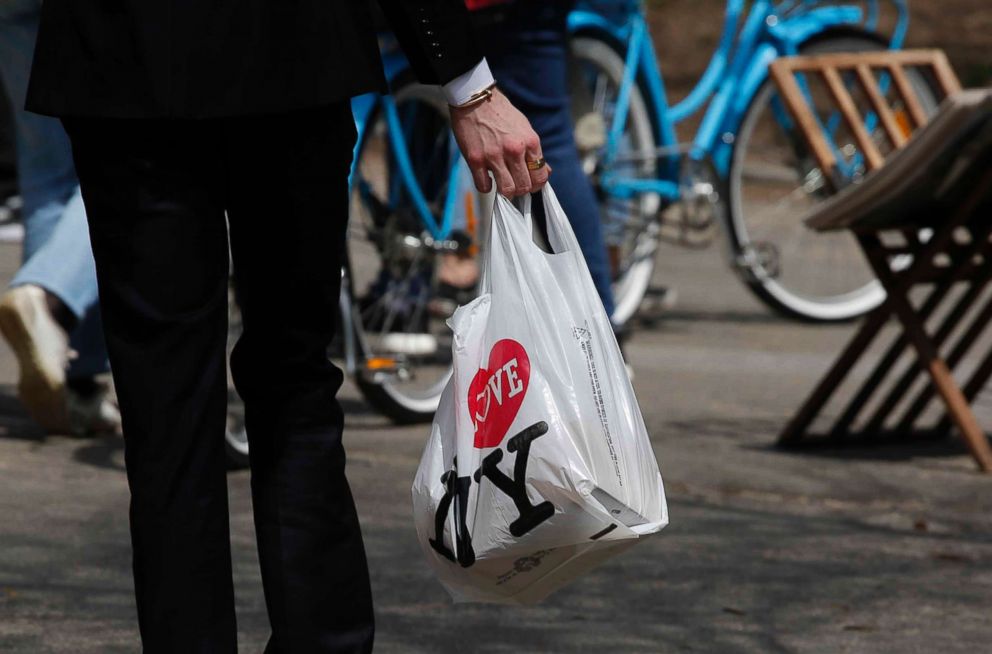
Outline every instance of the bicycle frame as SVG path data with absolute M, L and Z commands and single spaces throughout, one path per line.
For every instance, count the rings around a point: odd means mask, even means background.
M 619 156 L 622 138 L 630 107 L 630 96 L 635 84 L 641 89 L 650 108 L 659 147 L 654 155 L 663 163 L 657 179 L 627 178 L 606 174 L 599 182 L 611 196 L 627 199 L 641 193 L 655 193 L 673 202 L 680 198 L 679 172 L 682 154 L 676 135 L 676 126 L 709 105 L 688 151 L 689 158 L 698 161 L 710 159 L 721 177 L 727 178 L 736 132 L 752 99 L 768 75 L 768 67 L 775 58 L 797 54 L 801 45 L 812 37 L 838 27 L 859 26 L 869 30 L 877 29 L 880 13 L 878 0 L 867 0 L 867 11 L 853 4 L 827 5 L 820 0 L 754 0 L 748 10 L 746 0 L 728 0 L 722 35 L 718 47 L 700 81 L 684 100 L 675 105 L 669 103 L 663 77 L 650 36 L 640 0 L 611 1 L 608 8 L 596 0 L 588 0 L 568 18 L 571 34 L 592 34 L 614 44 L 625 59 L 625 70 L 606 144 L 605 161 L 609 163 Z M 899 15 L 890 44 L 900 48 L 908 28 L 908 10 L 904 0 L 893 0 Z
M 397 165 L 398 184 L 390 189 L 391 200 L 403 189 L 408 193 L 419 218 L 432 238 L 436 240 L 444 240 L 450 237 L 457 193 L 451 191 L 447 194 L 440 219 L 432 212 L 415 175 L 406 139 L 402 137 L 404 133 L 403 125 L 395 99 L 390 95 L 370 93 L 352 99 L 352 108 L 358 133 L 349 180 L 349 186 L 354 183 L 359 150 L 372 121 L 380 110 L 387 125 L 389 144 Z M 387 40 L 382 49 L 382 58 L 387 80 L 392 81 L 409 69 L 409 63 L 391 40 Z M 455 158 L 448 174 L 448 189 L 456 189 L 460 159 Z

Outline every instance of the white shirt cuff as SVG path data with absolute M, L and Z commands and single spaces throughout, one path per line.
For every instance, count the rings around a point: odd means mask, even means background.
M 472 96 L 492 85 L 495 81 L 485 57 L 479 63 L 470 70 L 444 85 L 443 90 L 449 104 L 455 106 L 466 103 Z

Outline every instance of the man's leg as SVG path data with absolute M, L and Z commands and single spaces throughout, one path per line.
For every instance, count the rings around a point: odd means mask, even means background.
M 356 131 L 348 102 L 276 117 L 245 118 L 228 120 L 228 201 L 232 251 L 244 331 L 232 354 L 232 374 L 245 404 L 257 538 L 268 612 L 273 631 L 267 652 L 348 653 L 371 652 L 373 636 L 372 602 L 366 560 L 356 511 L 345 476 L 345 457 L 342 445 L 343 414 L 335 397 L 344 375 L 328 361 L 327 349 L 335 331 L 348 206 L 347 180 Z
M 228 262 L 223 202 L 223 169 L 210 139 L 217 126 L 194 122 L 79 118 L 67 120 L 91 229 L 106 337 L 123 419 L 126 464 L 131 494 L 131 524 L 138 617 L 145 652 L 230 653 L 237 649 L 229 536 L 224 435 L 226 412 L 226 314 Z

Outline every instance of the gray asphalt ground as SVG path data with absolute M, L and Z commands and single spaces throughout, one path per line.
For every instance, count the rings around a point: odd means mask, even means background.
M 349 416 L 350 473 L 364 527 L 378 609 L 378 653 L 706 652 L 711 653 L 986 653 L 992 640 L 992 479 L 978 475 L 958 442 L 784 451 L 773 447 L 775 436 L 849 336 L 852 327 L 814 327 L 779 320 L 750 298 L 723 263 L 719 247 L 705 252 L 664 251 L 658 277 L 678 287 L 681 303 L 660 322 L 639 332 L 629 347 L 639 396 L 668 487 L 672 524 L 663 532 L 593 572 L 534 609 L 451 604 L 421 557 L 411 518 L 409 488 L 428 428 L 396 428 L 369 411 L 351 385 L 342 394 Z M 19 408 L 13 390 L 17 372 L 9 351 L 0 345 L 0 652 L 132 653 L 139 650 L 129 568 L 126 489 L 122 468 L 122 443 L 116 439 L 81 440 L 41 434 Z M 235 571 L 242 652 L 261 652 L 268 632 L 254 545 L 246 471 L 230 474 Z M 16 246 L 0 245 L 0 282 L 8 280 L 17 262 Z

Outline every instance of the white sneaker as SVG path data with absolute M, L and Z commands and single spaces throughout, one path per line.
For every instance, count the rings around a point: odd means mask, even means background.
M 75 392 L 71 388 L 66 391 L 66 410 L 69 433 L 76 436 L 85 436 L 99 434 L 119 434 L 121 430 L 121 417 L 119 408 L 108 387 L 102 386 L 94 394 L 85 397 Z
M 436 353 L 439 347 L 438 339 L 434 335 L 427 333 L 412 333 L 392 332 L 383 335 L 381 341 L 381 349 L 388 352 L 413 356 L 426 356 Z
M 68 426 L 66 408 L 65 388 L 66 370 L 69 358 L 68 336 L 49 311 L 45 290 L 32 284 L 12 288 L 0 298 L 0 331 L 9 343 L 19 363 L 20 377 L 18 388 L 20 399 L 36 421 L 48 430 L 65 432 Z
M 0 219 L 0 243 L 4 243 L 19 244 L 23 242 L 24 238 L 24 228 L 22 223 L 18 222 L 4 222 Z

